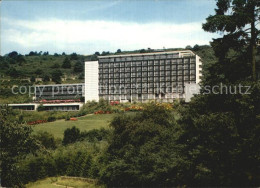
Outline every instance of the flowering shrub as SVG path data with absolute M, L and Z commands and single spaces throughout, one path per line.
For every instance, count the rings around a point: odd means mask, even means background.
M 70 121 L 77 121 L 79 119 L 75 118 L 70 118 Z
M 134 106 L 136 105 L 129 107 L 125 108 L 125 111 L 142 111 L 143 109 L 143 107 L 139 106 Z
M 113 112 L 109 111 L 106 111 L 100 110 L 93 113 L 97 115 L 98 114 L 111 114 Z
M 44 123 L 47 123 L 47 120 L 37 120 L 35 121 L 27 122 L 28 125 L 32 125 Z
M 118 101 L 112 101 L 111 100 L 110 105 L 114 106 L 115 105 L 119 105 L 121 103 Z
M 173 105 L 169 103 L 156 103 L 156 106 L 160 106 L 164 108 L 166 110 L 172 110 L 173 109 Z
M 44 99 L 39 101 L 41 103 L 67 103 L 76 102 L 80 102 L 80 99 L 76 99 L 64 100 L 47 100 Z

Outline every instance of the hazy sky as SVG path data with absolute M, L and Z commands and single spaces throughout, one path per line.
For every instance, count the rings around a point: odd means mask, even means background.
M 133 50 L 147 48 L 160 49 L 164 47 L 167 48 L 184 47 L 188 45 L 203 44 L 207 44 L 217 35 L 204 32 L 201 28 L 207 16 L 214 14 L 215 0 L 144 0 L 140 1 L 136 0 L 124 0 L 114 1 L 104 0 L 100 1 L 96 0 L 52 1 L 13 1 L 3 0 L 0 5 L 1 7 L 1 56 L 11 51 L 16 51 L 22 54 L 28 53 L 31 51 L 48 51 L 51 53 L 70 53 L 75 52 L 81 54 L 91 54 L 97 51 L 109 51 L 113 52 L 120 48 L 122 50 Z

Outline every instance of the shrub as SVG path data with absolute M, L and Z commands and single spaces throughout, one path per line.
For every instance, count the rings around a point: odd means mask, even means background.
M 51 122 L 56 121 L 56 117 L 52 116 L 48 117 L 48 120 L 46 121 Z
M 74 126 L 71 128 L 69 128 L 64 131 L 64 133 L 63 144 L 65 145 L 73 143 L 79 140 L 80 138 L 80 130 Z
M 38 106 L 37 111 L 41 112 L 39 111 L 45 111 L 45 108 L 42 104 Z
M 47 149 L 54 149 L 56 148 L 56 144 L 55 139 L 53 135 L 47 132 L 39 131 L 41 132 L 39 132 L 34 136 L 36 140 L 38 140 L 41 144 L 42 145 Z
M 87 141 L 91 142 L 105 140 L 107 139 L 110 132 L 109 130 L 102 128 L 101 129 L 97 130 L 99 129 L 95 129 L 87 132 L 82 132 L 81 135 L 81 139 L 87 140 Z

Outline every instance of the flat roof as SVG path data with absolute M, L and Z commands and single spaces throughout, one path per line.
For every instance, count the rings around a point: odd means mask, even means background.
M 58 106 L 56 105 L 60 106 L 73 105 L 79 105 L 83 104 L 83 102 L 79 102 L 77 103 L 50 103 L 52 104 L 46 103 L 26 103 L 12 104 L 6 104 L 9 106 L 27 106 L 38 105 L 42 104 L 44 106 L 56 106 L 54 105 Z
M 33 104 L 33 106 L 37 104 L 35 103 L 20 103 L 16 104 L 6 104 L 9 106 L 32 106 Z
M 41 104 L 44 106 L 67 106 L 78 105 L 82 105 L 83 103 L 84 102 L 80 103 L 53 103 L 49 104 L 45 103 Z
M 114 55 L 102 56 L 98 56 L 98 58 L 105 58 L 120 57 L 135 56 L 146 56 L 151 55 L 166 54 L 170 54 L 179 53 L 177 54 L 184 53 L 189 53 L 193 55 L 195 55 L 195 53 L 190 50 L 181 50 L 179 51 L 172 51 L 156 52 L 140 53 L 125 54 L 119 55 Z
M 58 86 L 56 87 L 60 86 L 73 85 L 84 85 L 84 83 L 77 83 L 73 84 L 57 84 L 43 85 L 35 85 L 35 87 L 49 86 Z

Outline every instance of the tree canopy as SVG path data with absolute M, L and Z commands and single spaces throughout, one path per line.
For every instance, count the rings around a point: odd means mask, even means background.
M 256 48 L 260 33 L 257 24 L 259 24 L 260 16 L 260 0 L 217 0 L 217 7 L 215 10 L 215 15 L 211 15 L 205 20 L 207 21 L 203 26 L 203 30 L 210 32 L 218 32 L 224 34 L 222 38 L 215 39 L 212 44 L 215 49 L 216 54 L 221 62 L 230 64 L 229 60 L 226 59 L 226 62 L 224 62 L 226 57 L 230 54 L 230 50 L 233 50 L 239 54 L 233 53 L 233 55 L 239 59 L 242 57 L 248 57 L 243 59 L 243 64 L 247 64 L 251 65 L 251 78 L 256 81 L 256 56 L 257 50 Z M 246 69 L 246 65 L 237 64 L 231 66 L 242 66 Z M 247 76 L 243 72 L 241 76 Z

